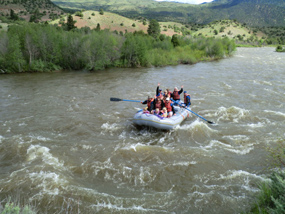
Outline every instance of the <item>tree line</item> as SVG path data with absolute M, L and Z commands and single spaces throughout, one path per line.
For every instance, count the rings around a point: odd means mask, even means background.
M 180 63 L 191 64 L 203 60 L 210 60 L 222 58 L 231 54 L 235 49 L 235 43 L 227 38 L 220 39 L 199 37 L 195 38 L 174 35 L 170 37 L 161 34 L 154 19 L 149 26 L 148 35 L 141 31 L 122 35 L 108 30 L 92 30 L 86 27 L 79 29 L 66 25 L 62 27 L 46 24 L 40 24 L 21 22 L 10 25 L 8 31 L 0 33 L 0 72 L 4 73 L 25 72 L 40 72 L 53 71 L 65 69 L 81 70 L 79 69 L 98 70 L 113 67 L 137 67 L 156 66 L 175 65 Z

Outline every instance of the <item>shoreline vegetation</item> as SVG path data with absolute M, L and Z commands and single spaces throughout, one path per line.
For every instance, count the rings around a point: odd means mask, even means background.
M 155 20 L 150 22 L 149 28 L 153 28 L 147 34 L 142 31 L 131 33 L 126 32 L 124 34 L 107 30 L 100 30 L 100 25 L 98 28 L 92 29 L 85 27 L 78 29 L 74 27 L 74 21 L 71 20 L 62 26 L 56 26 L 45 23 L 38 24 L 32 23 L 20 22 L 10 25 L 8 31 L 0 32 L 0 73 L 42 72 L 50 72 L 69 69 L 76 70 L 86 69 L 92 71 L 118 67 L 156 67 L 183 64 L 193 64 L 202 61 L 211 61 L 221 59 L 230 55 L 236 48 L 235 42 L 227 38 L 213 38 L 181 36 L 175 34 L 171 37 L 161 34 L 159 29 L 157 29 Z

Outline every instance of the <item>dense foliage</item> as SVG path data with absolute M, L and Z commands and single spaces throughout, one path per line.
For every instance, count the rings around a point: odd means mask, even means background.
M 254 213 L 259 214 L 259 213 L 266 214 L 272 213 L 277 214 L 285 213 L 285 172 L 274 172 L 270 177 L 270 181 L 262 183 L 260 186 L 261 191 L 258 197 L 257 203 L 255 203 L 253 207 L 250 212 L 250 213 Z
M 142 32 L 128 33 L 124 35 L 119 35 L 114 32 L 95 30 L 91 30 L 87 27 L 79 29 L 68 29 L 64 27 L 53 26 L 46 24 L 22 23 L 9 26 L 9 31 L 0 33 L 0 68 L 2 73 L 21 72 L 52 71 L 62 69 L 73 69 L 77 70 L 82 69 L 94 70 L 103 69 L 109 67 L 125 67 L 156 66 L 173 65 L 181 63 L 195 63 L 202 60 L 209 60 L 218 59 L 228 55 L 235 50 L 235 43 L 227 38 L 222 39 L 206 38 L 190 38 L 177 36 L 177 40 L 179 45 L 174 48 L 170 37 L 161 36 L 157 39 Z
M 284 139 L 280 138 L 277 142 L 277 146 L 267 148 L 269 154 L 270 164 L 276 169 L 269 177 L 269 181 L 262 182 L 259 186 L 261 190 L 257 198 L 257 200 L 252 207 L 249 213 L 260 214 L 267 214 L 271 213 L 276 214 L 285 213 L 285 173 L 284 169 L 285 165 L 285 158 Z

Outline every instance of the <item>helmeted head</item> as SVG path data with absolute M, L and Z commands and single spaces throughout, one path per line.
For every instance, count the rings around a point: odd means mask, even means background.
M 175 86 L 174 91 L 178 91 L 178 88 L 176 87 Z
M 170 101 L 169 96 L 168 98 L 167 96 L 166 101 Z

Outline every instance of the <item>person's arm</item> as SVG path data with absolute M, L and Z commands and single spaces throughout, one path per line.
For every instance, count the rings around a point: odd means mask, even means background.
M 179 93 L 179 96 L 183 91 L 183 86 L 181 86 L 181 90 L 177 93 Z
M 156 95 L 160 94 L 159 93 L 159 88 L 160 84 L 159 82 L 156 90 Z
M 143 104 L 147 104 L 147 100 L 144 100 L 146 101 L 140 102 Z

